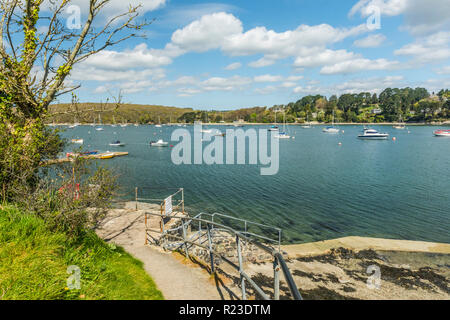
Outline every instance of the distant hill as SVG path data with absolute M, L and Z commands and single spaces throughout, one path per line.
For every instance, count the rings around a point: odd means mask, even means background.
M 64 123 L 72 123 L 76 121 L 80 123 L 98 123 L 100 114 L 102 123 L 109 124 L 114 122 L 119 123 L 138 123 L 142 124 L 149 123 L 157 123 L 161 120 L 161 123 L 175 122 L 185 114 L 193 111 L 193 109 L 151 105 L 123 104 L 117 109 L 115 104 L 85 103 L 80 103 L 76 105 L 76 109 L 70 104 L 55 104 L 50 106 L 49 111 L 49 117 L 47 122 Z

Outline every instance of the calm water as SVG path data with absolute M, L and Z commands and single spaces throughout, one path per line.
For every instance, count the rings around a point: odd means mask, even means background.
M 134 186 L 161 187 L 185 187 L 186 206 L 192 214 L 203 212 L 228 214 L 283 228 L 283 242 L 305 242 L 329 239 L 346 236 L 366 236 L 443 242 L 450 243 L 450 139 L 433 137 L 434 127 L 412 127 L 405 131 L 396 130 L 390 127 L 373 127 L 397 137 L 397 141 L 362 141 L 355 138 L 361 130 L 360 126 L 344 126 L 345 134 L 329 135 L 321 132 L 322 127 L 307 129 L 291 126 L 290 133 L 297 139 L 280 142 L 280 170 L 276 176 L 261 176 L 258 166 L 240 166 L 174 165 L 171 161 L 171 148 L 150 148 L 149 141 L 162 138 L 170 142 L 170 133 L 178 127 L 155 128 L 151 126 L 116 128 L 105 126 L 105 131 L 99 132 L 88 126 L 68 130 L 62 135 L 69 138 L 84 138 L 86 150 L 119 150 L 107 145 L 117 138 L 128 145 L 120 150 L 130 152 L 130 156 L 101 162 L 117 169 L 121 175 L 121 183 L 130 199 L 134 198 Z M 148 190 L 146 196 L 161 198 L 157 191 Z

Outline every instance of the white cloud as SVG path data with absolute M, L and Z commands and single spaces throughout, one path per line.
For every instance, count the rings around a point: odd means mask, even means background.
M 103 23 L 112 18 L 120 14 L 128 12 L 129 7 L 130 5 L 134 7 L 140 6 L 139 11 L 142 15 L 149 12 L 159 9 L 165 6 L 167 0 L 144 0 L 146 1 L 138 0 L 109 0 L 109 2 L 100 10 L 100 14 L 97 18 L 97 23 Z M 89 12 L 89 1 L 83 0 L 71 0 L 69 5 L 73 5 L 78 6 L 81 10 L 82 19 L 82 23 L 86 20 Z M 45 11 L 48 11 L 54 6 L 50 4 L 50 0 L 44 0 L 43 7 Z M 51 0 L 52 3 L 60 4 L 62 0 Z M 65 11 L 64 14 L 69 15 Z
M 187 5 L 176 5 L 172 3 L 169 11 L 163 16 L 157 19 L 156 23 L 165 25 L 169 25 L 171 27 L 184 26 L 194 21 L 199 19 L 203 16 L 208 15 L 219 12 L 230 12 L 238 10 L 235 6 L 227 4 L 219 3 L 201 3 L 195 4 L 191 3 Z
M 354 41 L 354 46 L 362 48 L 374 48 L 378 47 L 387 39 L 384 35 L 380 34 L 372 34 L 374 35 L 370 35 L 365 38 Z
M 267 86 L 263 88 L 256 88 L 254 91 L 259 94 L 265 95 L 273 93 L 279 90 L 278 89 L 276 86 Z
M 359 26 L 347 29 L 346 28 L 338 29 L 326 24 L 322 24 L 314 26 L 302 25 L 296 29 L 278 33 L 272 30 L 268 30 L 264 27 L 257 27 L 244 33 L 237 33 L 226 38 L 222 47 L 223 51 L 233 56 L 241 56 L 259 54 L 265 54 L 265 58 L 275 60 L 297 55 L 299 50 L 314 47 L 320 47 L 341 41 L 348 37 L 360 34 L 368 30 L 365 26 Z
M 235 34 L 240 34 L 243 30 L 242 22 L 231 14 L 228 14 L 224 12 L 220 12 L 209 15 L 205 15 L 199 20 L 193 22 L 187 26 L 174 32 L 172 36 L 172 43 L 180 48 L 184 50 L 198 52 L 205 52 L 209 50 L 219 48 L 223 43 L 224 39 Z
M 257 82 L 279 82 L 283 80 L 283 77 L 281 76 L 277 76 L 266 74 L 267 75 L 263 75 L 254 77 L 254 81 Z
M 290 57 L 305 56 L 325 50 L 327 46 L 341 41 L 349 37 L 358 35 L 368 31 L 365 25 L 348 28 L 335 28 L 326 24 L 312 26 L 302 25 L 295 29 L 279 33 L 262 27 L 256 27 L 243 33 L 243 23 L 233 15 L 225 12 L 220 12 L 204 16 L 185 27 L 174 32 L 172 36 L 172 45 L 183 51 L 205 52 L 209 50 L 218 49 L 230 56 L 264 55 L 259 60 L 249 63 L 250 67 L 259 68 L 272 65 L 278 60 Z
M 298 84 L 296 82 L 292 82 L 286 81 L 288 82 L 283 82 L 281 85 L 281 87 L 288 88 L 294 87 Z
M 313 81 L 309 82 L 309 86 L 300 86 L 293 89 L 293 93 L 305 95 L 310 94 L 321 94 L 325 95 L 350 93 L 369 92 L 378 94 L 388 87 L 401 87 L 406 85 L 403 76 L 387 76 L 385 77 L 376 77 L 360 79 L 355 79 L 344 82 L 341 82 L 322 87 L 316 86 L 317 82 L 313 83 Z
M 345 61 L 351 60 L 360 57 L 352 52 L 348 52 L 345 50 L 338 50 L 336 51 L 327 49 L 315 54 L 301 57 L 297 57 L 294 63 L 294 67 L 306 68 L 307 67 L 316 67 L 325 65 L 336 64 Z
M 249 63 L 249 66 L 253 68 L 260 68 L 269 66 L 275 64 L 276 61 L 274 60 L 268 59 L 264 57 L 260 59 Z
M 230 64 L 226 67 L 225 66 L 225 70 L 229 70 L 230 71 L 238 69 L 242 67 L 242 64 L 238 62 Z
M 206 80 L 200 83 L 200 86 L 203 91 L 229 91 L 240 90 L 252 83 L 252 79 L 247 77 L 235 76 L 229 78 L 217 77 L 213 77 Z
M 409 56 L 413 58 L 412 64 L 423 63 L 437 62 L 445 60 L 450 58 L 450 32 L 446 32 L 442 31 L 431 35 L 426 37 L 422 37 L 418 39 L 414 42 L 404 46 L 394 52 L 396 55 L 403 56 Z
M 370 16 L 374 13 L 371 8 L 375 7 L 379 8 L 383 16 L 397 16 L 403 14 L 405 18 L 404 21 L 404 29 L 415 35 L 422 35 L 427 34 L 450 27 L 450 6 L 448 0 L 360 0 L 352 9 L 349 14 L 351 16 L 359 12 L 363 18 Z
M 450 64 L 449 66 L 445 66 L 437 70 L 436 71 L 437 74 L 441 74 L 443 75 L 450 74 Z
M 357 59 L 345 61 L 332 65 L 326 66 L 321 69 L 320 73 L 325 75 L 342 74 L 347 74 L 359 72 L 369 70 L 390 70 L 394 68 L 399 67 L 399 62 L 395 61 L 391 61 L 384 59 L 379 59 L 373 60 L 362 58 L 357 58 Z
M 364 92 L 379 93 L 383 90 L 388 87 L 401 87 L 404 76 L 387 76 L 382 78 L 378 77 L 366 79 L 358 79 L 349 81 L 335 85 L 335 88 L 341 93 L 355 93 Z
M 172 61 L 169 57 L 162 55 L 162 51 L 157 51 L 152 49 L 148 49 L 146 44 L 141 44 L 136 46 L 133 50 L 126 50 L 121 52 L 109 50 L 102 51 L 97 54 L 90 57 L 81 64 L 90 67 L 90 66 L 102 69 L 113 70 L 128 70 L 132 68 L 138 68 L 142 69 L 151 68 L 156 68 L 168 65 L 172 63 Z
M 296 81 L 300 80 L 304 78 L 304 76 L 290 76 L 285 79 L 288 81 Z

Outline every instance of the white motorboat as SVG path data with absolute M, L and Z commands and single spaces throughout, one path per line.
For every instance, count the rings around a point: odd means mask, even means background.
M 72 139 L 71 142 L 75 144 L 84 144 L 84 140 L 82 139 Z
M 374 129 L 364 128 L 363 132 L 364 133 L 358 136 L 359 139 L 370 140 L 384 140 L 388 139 L 389 135 L 390 134 L 385 133 L 381 133 Z
M 324 134 L 325 133 L 329 133 L 336 134 L 340 132 L 340 130 L 334 127 L 327 127 L 323 129 Z
M 116 141 L 111 143 L 108 145 L 115 147 L 121 147 L 125 146 L 125 144 L 120 142 L 121 141 Z
M 155 142 L 155 141 L 150 142 L 150 145 L 153 147 L 168 147 L 168 142 L 165 142 L 161 139 Z
M 450 130 L 438 130 L 434 132 L 434 135 L 437 137 L 450 137 Z
M 274 132 L 278 132 L 279 131 L 279 127 L 277 126 L 273 126 L 267 130 Z

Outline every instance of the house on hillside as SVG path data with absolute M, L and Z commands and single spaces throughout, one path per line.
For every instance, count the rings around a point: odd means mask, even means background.
M 371 112 L 373 114 L 377 115 L 382 113 L 382 110 L 379 108 L 374 108 L 376 109 L 372 109 Z

